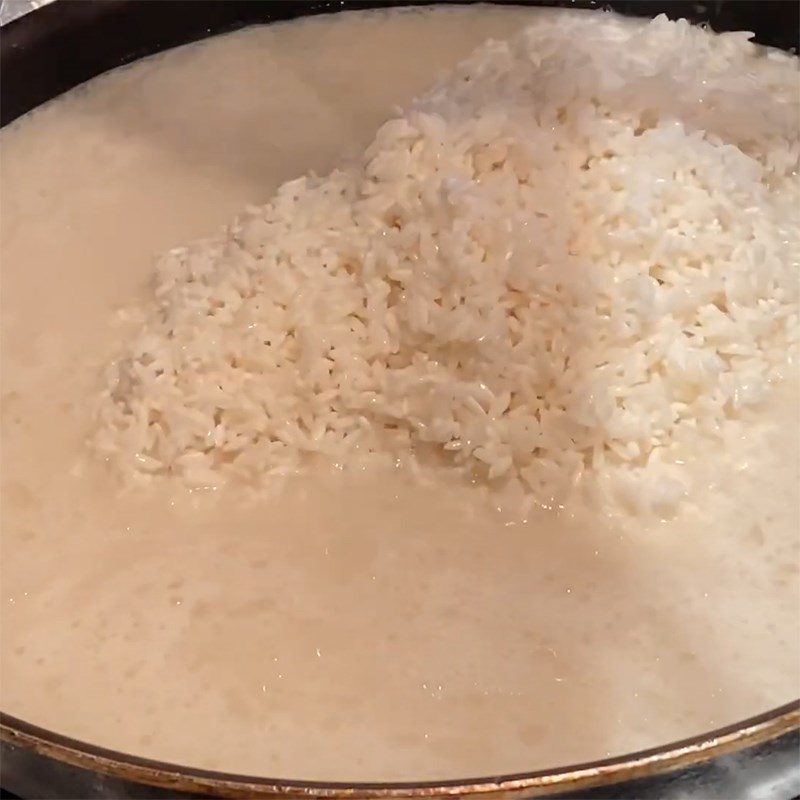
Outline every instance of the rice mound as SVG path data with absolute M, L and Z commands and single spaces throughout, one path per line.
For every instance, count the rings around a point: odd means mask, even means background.
M 704 442 L 731 443 L 741 436 L 744 416 L 764 402 L 772 384 L 796 372 L 798 339 L 800 99 L 797 58 L 750 44 L 747 33 L 714 34 L 681 21 L 630 22 L 609 14 L 582 12 L 545 15 L 510 42 L 487 42 L 410 108 L 385 122 L 362 157 L 322 178 L 311 175 L 286 183 L 265 206 L 249 208 L 218 236 L 167 252 L 156 264 L 153 296 L 137 332 L 108 371 L 93 445 L 129 478 L 172 474 L 192 487 L 215 486 L 232 478 L 261 486 L 270 475 L 301 469 L 315 454 L 342 465 L 368 452 L 397 458 L 428 451 L 522 504 L 564 504 L 575 486 L 591 481 L 608 500 L 663 513 L 674 508 L 687 491 L 680 465 Z

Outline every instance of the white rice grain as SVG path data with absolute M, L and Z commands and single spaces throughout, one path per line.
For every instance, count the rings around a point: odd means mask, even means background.
M 560 505 L 588 475 L 606 499 L 631 509 L 669 513 L 684 495 L 679 455 L 699 440 L 726 442 L 743 414 L 763 402 L 773 382 L 797 371 L 800 188 L 798 182 L 800 91 L 796 58 L 755 47 L 742 32 L 720 35 L 661 17 L 644 25 L 604 14 L 545 15 L 514 40 L 485 44 L 408 110 L 384 124 L 361 159 L 322 178 L 306 176 L 283 185 L 267 205 L 249 208 L 218 237 L 171 250 L 156 263 L 155 289 L 142 326 L 108 373 L 94 446 L 125 474 L 173 475 L 196 487 L 235 478 L 258 485 L 274 474 L 301 469 L 314 454 L 341 464 L 371 451 L 397 457 L 430 449 L 507 496 Z

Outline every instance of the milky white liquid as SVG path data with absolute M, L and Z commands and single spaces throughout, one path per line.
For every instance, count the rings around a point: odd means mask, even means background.
M 511 36 L 534 11 L 476 8 L 355 14 L 252 29 L 179 49 L 90 82 L 2 131 L 2 298 L 2 550 L 0 562 L 0 705 L 4 711 L 64 734 L 149 757 L 235 772 L 309 779 L 368 780 L 449 778 L 538 769 L 653 746 L 730 723 L 798 696 L 798 392 L 786 386 L 764 413 L 775 423 L 766 449 L 744 462 L 709 451 L 697 464 L 698 501 L 671 522 L 614 523 L 578 509 L 558 516 L 541 513 L 524 525 L 506 526 L 476 491 L 438 475 L 423 487 L 399 471 L 323 474 L 291 480 L 275 497 L 254 506 L 232 492 L 189 496 L 164 490 L 121 497 L 102 464 L 82 463 L 100 369 L 119 344 L 110 312 L 145 291 L 153 253 L 214 231 L 248 203 L 265 201 L 279 182 L 313 169 L 322 172 L 369 140 L 392 106 L 405 103 L 487 36 Z

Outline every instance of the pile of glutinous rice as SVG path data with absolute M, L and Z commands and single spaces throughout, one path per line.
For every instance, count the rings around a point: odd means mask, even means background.
M 699 443 L 734 441 L 745 417 L 797 365 L 799 234 L 798 137 L 800 87 L 796 57 L 755 47 L 744 32 L 717 35 L 682 22 L 629 23 L 609 14 L 546 15 L 512 41 L 486 43 L 409 109 L 386 122 L 360 160 L 324 177 L 308 176 L 284 184 L 266 206 L 249 208 L 218 237 L 171 250 L 157 263 L 154 292 L 137 333 L 108 372 L 94 445 L 128 477 L 172 475 L 197 488 L 235 479 L 258 485 L 277 473 L 299 470 L 315 455 L 342 465 L 364 453 L 384 453 L 394 458 L 432 451 L 471 476 L 530 503 L 561 504 L 575 486 L 590 480 L 610 498 L 634 499 L 637 509 L 670 510 L 687 491 L 678 464 Z

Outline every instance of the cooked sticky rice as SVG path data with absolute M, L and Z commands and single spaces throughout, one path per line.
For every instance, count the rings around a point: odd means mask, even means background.
M 755 46 L 746 33 L 719 34 L 661 17 L 645 25 L 590 12 L 545 16 L 510 41 L 488 41 L 410 107 L 385 122 L 364 154 L 322 178 L 311 174 L 286 183 L 264 206 L 248 208 L 216 237 L 170 250 L 157 261 L 151 297 L 139 310 L 139 328 L 108 370 L 92 445 L 129 479 L 170 476 L 196 488 L 235 481 L 258 486 L 321 458 L 341 465 L 371 452 L 404 459 L 425 452 L 499 491 L 528 503 L 561 504 L 587 480 L 635 508 L 672 509 L 688 491 L 679 466 L 689 453 L 740 438 L 743 418 L 765 400 L 773 384 L 797 373 L 800 193 L 798 184 L 800 90 L 796 57 Z

